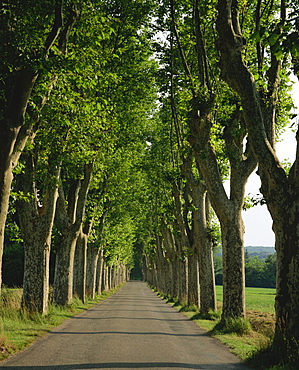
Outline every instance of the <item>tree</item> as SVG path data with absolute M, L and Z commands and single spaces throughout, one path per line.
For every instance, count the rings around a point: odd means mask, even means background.
M 213 45 L 214 41 L 211 33 L 206 31 L 210 25 L 211 19 L 214 15 L 212 8 L 195 0 L 192 4 L 180 4 L 170 3 L 171 23 L 171 31 L 175 40 L 175 46 L 177 53 L 176 60 L 181 88 L 189 99 L 189 103 L 185 102 L 185 110 L 189 111 L 185 118 L 189 128 L 188 140 L 192 148 L 198 168 L 205 182 L 211 203 L 221 224 L 223 255 L 223 275 L 224 297 L 222 318 L 233 317 L 245 317 L 245 299 L 244 256 L 243 252 L 244 244 L 243 237 L 244 229 L 241 214 L 243 203 L 245 185 L 249 176 L 256 166 L 256 160 L 249 145 L 243 146 L 243 141 L 246 134 L 244 122 L 237 98 L 221 85 L 216 78 L 210 76 L 217 76 L 218 72 Z M 221 152 L 220 135 L 224 140 L 226 156 L 230 164 L 230 195 L 228 196 L 223 186 L 222 172 L 225 167 L 223 160 L 225 156 Z
M 73 181 L 69 188 L 67 202 L 62 185 L 59 188 L 59 198 L 57 204 L 56 217 L 59 230 L 62 233 L 61 244 L 57 249 L 56 256 L 55 277 L 54 281 L 53 298 L 56 303 L 62 305 L 68 305 L 72 303 L 73 295 L 73 280 L 74 258 L 77 241 L 82 224 L 84 219 L 87 196 L 90 184 L 93 166 L 92 162 L 84 164 L 84 178 L 82 179 Z
M 47 233 L 43 224 L 48 211 L 53 216 L 56 205 L 58 180 L 60 184 L 59 211 L 56 212 L 56 220 L 60 218 L 63 248 L 55 247 L 58 256 L 54 294 L 57 302 L 64 304 L 71 302 L 73 259 L 76 242 L 81 245 L 79 249 L 85 251 L 89 232 L 83 224 L 83 218 L 90 173 L 87 168 L 93 161 L 98 172 L 103 171 L 108 157 L 122 135 L 123 141 L 120 146 L 129 141 L 130 132 L 134 134 L 134 140 L 144 138 L 131 128 L 133 119 L 137 122 L 136 116 L 145 114 L 151 103 L 153 90 L 147 87 L 154 63 L 148 61 L 150 53 L 146 27 L 140 32 L 140 28 L 148 22 L 147 16 L 150 6 L 147 2 L 134 6 L 128 1 L 121 4 L 104 2 L 98 7 L 88 2 L 80 2 L 80 21 L 76 23 L 73 33 L 69 33 L 77 20 L 77 10 L 71 6 L 66 11 L 68 18 L 65 25 L 58 24 L 62 4 L 56 8 L 54 23 L 58 28 L 53 41 L 57 38 L 61 26 L 61 35 L 55 45 L 47 45 L 53 49 L 49 58 L 48 51 L 40 60 L 39 82 L 28 100 L 30 104 L 27 108 L 26 134 L 31 135 L 31 153 L 26 156 L 35 159 L 23 168 L 24 172 L 18 176 L 18 186 L 22 192 L 30 193 L 28 202 L 20 200 L 19 212 L 27 251 L 26 255 L 24 289 L 24 299 L 32 309 L 45 312 L 48 299 L 48 295 L 41 285 L 48 286 L 48 279 L 47 273 L 50 247 L 49 243 L 52 230 L 52 221 L 48 223 Z M 51 177 L 50 170 L 52 165 L 58 172 L 61 162 L 63 167 L 63 176 L 52 183 L 43 180 Z M 118 127 L 120 118 L 130 127 L 125 134 Z M 43 250 L 47 256 L 44 261 L 38 262 L 33 253 L 41 254 Z M 37 25 L 38 36 L 42 39 L 44 30 L 42 24 Z M 65 284 L 61 284 L 63 272 L 70 272 Z M 131 95 L 127 99 L 121 98 L 129 86 Z M 14 9 L 22 21 L 26 22 L 27 13 L 20 14 Z M 84 299 L 85 283 L 81 281 L 81 298 Z M 65 199 L 65 190 L 70 195 L 67 209 Z M 124 16 L 128 19 L 126 23 L 119 22 L 119 16 Z M 44 9 L 36 5 L 37 14 L 43 14 Z M 35 277 L 37 270 L 43 278 L 43 283 Z M 83 181 L 81 170 L 84 163 L 86 172 Z M 135 84 L 131 83 L 129 77 L 135 75 Z M 85 274 L 85 261 L 81 265 Z M 66 56 L 66 42 L 68 42 L 68 53 Z M 45 236 L 46 242 L 41 241 L 41 236 Z M 120 135 L 110 133 L 119 130 Z M 46 11 L 53 9 L 51 3 Z M 31 163 L 39 169 L 34 171 Z M 14 28 L 17 36 L 20 29 Z M 144 102 L 137 108 L 143 98 Z M 101 174 L 97 178 L 101 182 Z M 47 43 L 52 42 L 48 37 Z
M 245 265 L 245 270 L 246 286 L 253 287 L 262 287 L 264 286 L 263 281 L 264 267 L 264 262 L 257 258 L 259 257 L 254 257 L 252 258 L 248 258 L 247 262 Z
M 275 42 L 269 42 L 267 50 L 270 59 L 267 71 L 269 84 L 266 90 L 261 89 L 257 83 L 248 65 L 245 64 L 243 56 L 244 40 L 239 21 L 239 1 L 218 1 L 218 11 L 217 28 L 219 35 L 219 48 L 221 55 L 220 64 L 223 78 L 233 90 L 237 92 L 241 99 L 248 135 L 259 165 L 259 173 L 262 184 L 261 190 L 266 200 L 268 209 L 272 217 L 275 236 L 275 246 L 277 254 L 277 292 L 275 305 L 276 313 L 276 322 L 274 343 L 275 355 L 283 356 L 289 351 L 298 351 L 297 345 L 299 338 L 298 292 L 299 282 L 298 266 L 299 260 L 298 229 L 297 225 L 298 213 L 298 159 L 297 156 L 288 175 L 276 155 L 275 148 L 275 120 L 277 101 L 277 89 L 281 76 L 281 69 L 285 60 L 280 58 L 275 52 Z M 279 5 L 280 12 L 273 22 L 272 38 L 279 39 L 287 20 L 287 13 L 286 4 L 283 0 Z M 265 107 L 263 98 L 265 94 L 271 98 L 269 105 Z
M 1 3 L 0 13 L 1 37 L 4 41 L 1 45 L 1 91 L 0 104 L 1 108 L 0 123 L 1 132 L 0 143 L 0 189 L 0 276 L 2 276 L 1 266 L 2 262 L 4 230 L 8 209 L 10 191 L 13 178 L 13 170 L 17 164 L 21 153 L 31 133 L 37 129 L 35 122 L 38 118 L 39 113 L 46 101 L 52 85 L 48 71 L 55 70 L 55 63 L 59 58 L 49 58 L 50 53 L 55 54 L 55 47 L 65 54 L 69 33 L 77 19 L 78 14 L 76 9 L 72 5 L 66 10 L 62 1 L 54 5 L 51 1 L 46 1 L 42 5 L 30 0 L 26 2 L 16 0 L 8 3 Z M 26 113 L 32 92 L 39 78 L 46 74 L 48 78 L 47 87 L 37 106 L 31 112 L 36 119 L 26 122 Z
M 265 285 L 263 286 L 267 287 L 274 288 L 276 287 L 276 271 L 277 257 L 276 253 L 271 255 L 270 255 L 266 258 L 265 263 L 264 271 Z
M 269 255 L 266 259 L 260 259 L 256 256 L 254 257 L 250 257 L 246 250 L 245 257 L 245 266 L 246 282 L 246 286 L 255 287 L 276 288 L 276 254 Z
M 50 256 L 51 238 L 56 206 L 56 201 L 58 197 L 58 183 L 60 175 L 60 165 L 50 159 L 48 163 L 48 177 L 47 182 L 44 187 L 44 195 L 38 194 L 38 189 L 36 185 L 36 173 L 35 162 L 31 153 L 27 153 L 25 165 L 22 173 L 17 176 L 16 185 L 16 190 L 20 191 L 27 196 L 17 201 L 17 212 L 24 243 L 25 258 L 24 263 L 23 296 L 22 305 L 32 312 L 39 312 L 43 314 L 47 313 L 49 293 L 49 272 Z
M 96 212 L 92 212 L 93 216 L 93 220 L 87 223 L 83 230 L 86 243 L 83 247 L 87 247 L 86 265 L 86 288 L 87 294 L 93 298 L 95 297 L 97 284 L 97 279 L 103 274 L 100 270 L 97 276 L 98 265 L 101 265 L 103 254 L 103 239 L 104 231 L 106 220 L 107 215 L 110 209 L 110 202 L 106 201 L 102 206 L 102 210 L 100 212 L 98 204 L 96 207 Z M 104 181 L 101 194 L 103 199 L 105 192 L 106 181 Z M 97 230 L 93 232 L 93 241 L 90 237 L 90 233 L 92 229 Z M 98 218 L 97 222 L 95 222 L 94 218 Z M 97 285 L 101 285 L 99 281 Z M 79 246 L 75 249 L 77 250 Z

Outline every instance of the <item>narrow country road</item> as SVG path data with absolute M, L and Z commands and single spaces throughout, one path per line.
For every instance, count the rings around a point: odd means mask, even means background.
M 0 368 L 5 369 L 39 370 L 112 369 L 180 369 L 231 370 L 247 370 L 229 350 L 215 339 L 211 338 L 193 322 L 189 320 L 159 298 L 142 282 L 133 281 L 128 283 L 115 294 L 103 302 L 89 310 L 67 321 L 23 352 L 0 364 Z

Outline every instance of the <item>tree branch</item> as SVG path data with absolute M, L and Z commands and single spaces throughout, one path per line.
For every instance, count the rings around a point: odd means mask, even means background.
M 66 54 L 67 50 L 67 45 L 70 33 L 74 25 L 78 19 L 79 17 L 79 13 L 76 8 L 71 8 L 69 14 L 68 19 L 64 28 L 61 32 L 60 35 L 58 47 L 62 54 Z
M 191 90 L 194 98 L 196 95 L 195 89 L 194 85 L 192 75 L 187 62 L 186 56 L 182 47 L 177 27 L 175 18 L 175 14 L 174 1 L 172 0 L 170 1 L 171 11 L 171 15 L 173 28 L 175 36 L 178 46 L 185 73 L 186 78 L 189 80 L 191 86 Z
M 267 177 L 276 182 L 278 186 L 282 186 L 282 183 L 287 181 L 286 175 L 274 151 L 267 138 L 259 96 L 253 76 L 243 62 L 242 57 L 243 42 L 242 37 L 235 32 L 232 20 L 231 0 L 218 0 L 218 7 L 217 28 L 219 36 L 218 47 L 220 51 L 220 57 L 221 77 L 227 82 L 230 87 L 238 93 L 241 98 L 245 121 L 253 149 L 259 163 Z
M 57 1 L 61 4 L 57 4 L 55 8 L 55 16 L 53 25 L 51 30 L 46 40 L 45 45 L 45 53 L 48 53 L 58 36 L 62 26 L 63 22 L 63 11 L 62 13 L 63 5 L 63 1 Z

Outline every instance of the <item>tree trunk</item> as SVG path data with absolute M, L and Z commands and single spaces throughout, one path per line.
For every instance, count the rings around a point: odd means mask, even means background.
M 104 291 L 108 291 L 110 289 L 109 280 L 109 268 L 110 270 L 109 265 L 108 267 L 106 263 L 105 265 L 104 272 Z
M 209 155 L 203 156 L 201 151 L 196 151 L 195 154 L 207 186 L 212 205 L 220 221 L 222 234 L 223 265 L 223 279 L 224 297 L 222 318 L 233 317 L 244 317 L 246 316 L 244 295 L 245 297 L 244 244 L 244 229 L 241 211 L 242 211 L 245 185 L 248 177 L 255 167 L 254 162 L 246 168 L 242 168 L 243 172 L 232 169 L 231 176 L 231 189 L 230 200 L 227 196 L 223 187 L 216 162 L 214 153 L 208 141 L 207 143 Z M 205 248 L 203 251 L 206 256 L 200 269 L 201 276 L 203 273 L 201 270 L 205 268 L 207 259 L 212 259 L 211 250 L 211 243 L 205 238 L 201 247 Z M 209 281 L 211 281 L 212 276 L 209 266 L 210 276 Z M 210 284 L 210 286 L 211 292 L 215 290 Z M 199 146 L 193 143 L 195 149 Z
M 244 230 L 243 223 L 240 210 L 238 213 L 236 209 L 236 213 L 232 214 L 231 218 L 221 224 L 222 238 L 223 278 L 223 311 L 222 318 L 237 317 L 245 317 L 245 285 L 244 262 L 244 242 L 243 238 Z
M 165 264 L 164 252 L 162 247 L 163 239 L 160 235 L 156 235 L 156 251 L 155 255 L 156 279 L 156 287 L 158 291 L 158 292 L 165 293 L 165 268 L 164 264 Z
M 62 186 L 59 189 L 59 198 L 57 204 L 57 210 L 56 217 L 58 228 L 60 228 L 62 235 L 62 240 L 57 252 L 56 260 L 54 284 L 53 296 L 55 303 L 62 305 L 68 305 L 72 303 L 73 293 L 73 280 L 74 258 L 77 240 L 81 229 L 85 211 L 85 205 L 91 179 L 92 169 L 92 163 L 84 166 L 84 179 L 81 181 L 77 181 L 70 187 L 68 203 L 68 208 L 66 208 L 66 203 Z
M 275 233 L 275 245 L 277 253 L 277 270 L 276 293 L 275 307 L 276 313 L 276 322 L 274 346 L 279 353 L 287 351 L 298 351 L 299 329 L 299 315 L 298 311 L 299 301 L 299 273 L 298 269 L 299 263 L 299 237 L 298 226 L 299 214 L 298 210 L 299 208 L 298 196 L 294 200 L 289 209 L 285 209 L 284 212 L 279 211 L 280 217 L 273 218 L 273 229 Z M 279 218 L 281 222 L 277 222 Z
M 199 288 L 200 288 L 199 281 L 199 270 L 198 266 L 199 266 L 197 253 L 195 251 L 191 251 L 189 254 L 188 259 L 188 305 L 194 305 L 199 308 L 200 307 Z
M 79 234 L 77 230 L 68 230 L 68 234 L 64 237 L 56 254 L 56 260 L 54 281 L 53 298 L 55 303 L 63 306 L 72 304 L 73 298 L 73 281 L 74 261 L 74 257 L 76 248 L 77 238 Z
M 216 296 L 215 278 L 213 258 L 213 243 L 208 231 L 208 227 L 210 215 L 209 199 L 205 189 L 201 189 L 199 193 L 199 199 L 198 210 L 201 216 L 200 218 L 199 227 L 200 231 L 199 236 L 199 246 L 200 250 L 199 257 L 199 263 L 200 277 L 199 281 L 200 287 L 200 311 L 203 313 L 208 313 L 210 309 L 215 310 L 217 309 Z
M 51 238 L 56 206 L 56 202 L 58 197 L 58 182 L 60 170 L 56 168 L 51 176 L 55 179 L 53 188 L 49 185 L 45 192 L 42 207 L 40 204 L 35 186 L 35 176 L 32 156 L 28 156 L 26 164 L 26 173 L 17 176 L 16 188 L 26 193 L 30 193 L 30 198 L 26 200 L 19 200 L 17 203 L 18 215 L 21 230 L 24 241 L 25 256 L 24 265 L 23 296 L 23 300 L 22 304 L 32 312 L 39 312 L 43 314 L 47 312 L 49 296 L 49 266 L 50 256 Z
M 38 229 L 32 236 L 31 241 L 27 237 L 25 243 L 24 277 L 23 286 L 23 297 L 22 304 L 32 312 L 39 312 L 43 314 L 47 314 L 49 295 L 49 270 L 50 250 L 51 238 L 48 225 L 41 225 L 41 222 L 37 222 L 34 226 Z M 44 238 L 47 234 L 48 238 Z
M 240 95 L 249 137 L 259 164 L 259 172 L 262 184 L 261 190 L 266 200 L 273 222 L 273 230 L 275 234 L 275 246 L 277 254 L 277 294 L 275 303 L 276 313 L 276 322 L 274 342 L 274 355 L 279 355 L 280 359 L 290 351 L 298 354 L 299 330 L 298 300 L 299 294 L 299 234 L 298 230 L 299 210 L 298 198 L 299 170 L 298 132 L 297 136 L 297 148 L 296 159 L 290 171 L 289 176 L 287 176 L 275 153 L 275 147 L 265 123 L 269 118 L 263 116 L 263 109 L 253 76 L 243 61 L 242 56 L 243 41 L 238 24 L 238 13 L 236 9 L 232 12 L 232 1 L 218 1 L 218 7 L 219 15 L 217 21 L 217 28 L 220 38 L 219 47 L 221 54 L 220 64 L 223 78 L 228 84 L 233 89 Z M 273 108 L 272 127 L 275 123 L 275 112 Z M 274 100 L 275 91 L 270 91 L 272 100 Z M 277 81 L 271 81 L 273 87 L 278 86 Z M 278 68 L 276 68 L 276 78 L 278 79 Z
M 211 310 L 217 310 L 216 297 L 215 276 L 214 272 L 212 242 L 207 238 L 201 245 L 199 257 L 200 273 L 199 272 L 200 298 L 200 311 L 203 313 L 207 313 Z
M 188 298 L 188 263 L 187 252 L 191 247 L 189 242 L 187 228 L 184 218 L 182 214 L 182 202 L 180 194 L 179 185 L 173 182 L 173 191 L 175 207 L 174 215 L 175 217 L 174 225 L 174 229 L 180 232 L 174 232 L 174 238 L 175 244 L 173 247 L 177 256 L 177 264 L 179 273 L 178 290 L 178 298 L 180 302 L 186 303 Z
M 105 221 L 108 211 L 108 207 L 106 206 L 100 220 L 98 227 L 98 239 L 94 244 L 90 244 L 87 250 L 87 274 L 86 285 L 87 293 L 94 299 L 96 293 L 97 287 L 97 282 L 98 264 L 102 264 L 103 250 L 101 245 L 103 234 Z M 88 234 L 90 233 L 92 222 L 91 222 L 85 227 L 89 229 Z M 101 286 L 99 289 L 102 290 Z
M 99 256 L 97 267 L 97 271 L 96 290 L 98 295 L 100 295 L 102 293 L 103 289 L 103 274 L 104 262 L 103 253 L 103 249 L 101 249 Z
M 208 222 L 210 211 L 208 198 L 205 184 L 201 181 L 195 179 L 191 170 L 192 166 L 191 167 L 192 162 L 185 161 L 184 167 L 182 165 L 183 170 L 191 189 L 191 196 L 195 210 L 193 210 L 193 231 L 191 246 L 191 262 L 191 268 L 190 272 L 194 273 L 192 286 L 195 292 L 189 292 L 190 298 L 195 295 L 198 304 L 201 312 L 206 313 L 211 309 L 216 310 L 216 296 L 215 281 L 213 259 L 213 244 L 208 231 Z M 200 291 L 200 295 L 198 298 L 198 291 Z M 198 271 L 195 271 L 196 264 Z
M 172 293 L 173 293 L 172 289 L 173 281 L 173 273 L 172 269 L 173 267 L 171 262 L 167 261 L 166 264 L 166 268 L 165 285 L 165 292 L 167 295 L 172 297 Z
M 188 139 L 194 153 L 200 173 L 203 177 L 206 184 L 211 202 L 219 220 L 224 234 L 227 230 L 226 221 L 232 219 L 232 212 L 241 213 L 243 204 L 244 190 L 247 179 L 256 166 L 256 161 L 248 145 L 243 152 L 244 131 L 242 125 L 241 114 L 236 114 L 236 118 L 231 119 L 226 128 L 228 132 L 225 136 L 226 149 L 232 169 L 231 182 L 231 193 L 229 199 L 225 191 L 215 152 L 211 142 L 211 128 L 213 124 L 213 117 L 212 110 L 214 106 L 215 96 L 210 83 L 208 63 L 201 27 L 201 21 L 198 3 L 194 8 L 194 30 L 196 38 L 198 70 L 201 91 L 194 83 L 198 77 L 192 74 L 188 64 L 188 58 L 184 51 L 179 35 L 175 14 L 175 2 L 171 0 L 171 7 L 172 25 L 178 48 L 188 84 L 190 94 L 192 94 L 191 109 L 188 119 L 190 134 Z M 230 287 L 226 285 L 226 293 L 231 296 L 226 300 L 223 313 L 223 319 L 235 310 L 233 317 L 239 316 L 244 318 L 245 314 L 244 299 L 239 300 L 239 296 L 232 295 L 235 290 L 244 289 L 244 272 L 236 271 L 236 277 L 228 277 L 226 282 L 234 284 Z M 232 237 L 230 241 L 225 234 L 223 248 L 231 248 L 225 251 L 225 255 L 232 253 L 232 260 L 236 255 L 235 251 L 239 249 L 240 238 Z M 237 233 L 235 227 L 242 224 L 237 222 L 232 225 L 233 233 Z M 223 273 L 230 272 L 235 273 L 230 269 L 225 269 Z M 234 239 L 236 243 L 235 247 L 232 243 Z M 240 288 L 235 288 L 237 283 Z M 243 227 L 239 232 L 243 232 Z
M 6 112 L 4 113 L 4 117 L 0 122 L 0 129 L 1 133 L 0 138 L 0 290 L 2 283 L 2 260 L 4 241 L 4 233 L 9 204 L 9 200 L 13 175 L 13 170 L 18 163 L 19 158 L 29 136 L 30 132 L 29 127 L 24 128 L 25 122 L 25 114 L 34 84 L 37 78 L 37 74 L 30 70 L 23 70 L 18 72 L 17 76 L 15 78 L 15 83 Z
M 178 298 L 179 298 L 179 302 L 183 303 L 181 304 L 186 304 L 188 300 L 188 258 L 185 256 L 183 260 L 179 260 L 181 274 L 180 275 L 181 279 L 180 280 L 180 286 Z
M 112 279 L 113 269 L 113 265 L 109 265 L 111 266 L 108 266 L 108 290 L 112 289 Z
M 73 280 L 74 262 L 74 258 L 77 240 L 79 233 L 76 227 L 72 227 L 74 228 L 69 228 L 67 233 L 63 238 L 60 246 L 57 252 L 56 256 L 56 260 L 54 281 L 53 298 L 56 304 L 62 305 L 64 306 L 72 304 L 73 296 Z
M 86 287 L 86 281 L 87 247 L 87 241 L 88 237 L 81 229 L 78 237 L 76 245 L 74 260 L 74 268 L 73 275 L 74 273 L 73 286 L 73 293 L 77 295 L 82 302 L 85 303 Z
M 86 288 L 87 294 L 94 299 L 96 291 L 96 287 L 97 267 L 100 253 L 101 249 L 98 247 L 93 245 L 89 245 L 87 251 L 87 271 Z

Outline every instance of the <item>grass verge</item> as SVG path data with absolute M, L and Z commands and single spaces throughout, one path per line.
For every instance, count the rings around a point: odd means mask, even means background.
M 38 338 L 48 333 L 48 332 L 62 323 L 67 319 L 72 317 L 94 306 L 110 296 L 118 290 L 121 286 L 107 292 L 103 292 L 100 296 L 97 296 L 94 300 L 87 298 L 84 304 L 79 299 L 74 298 L 72 305 L 64 307 L 53 304 L 49 304 L 49 309 L 47 315 L 31 314 L 21 309 L 22 289 L 3 289 L 0 298 L 0 361 L 5 359 L 15 353 L 22 350 L 33 342 Z

